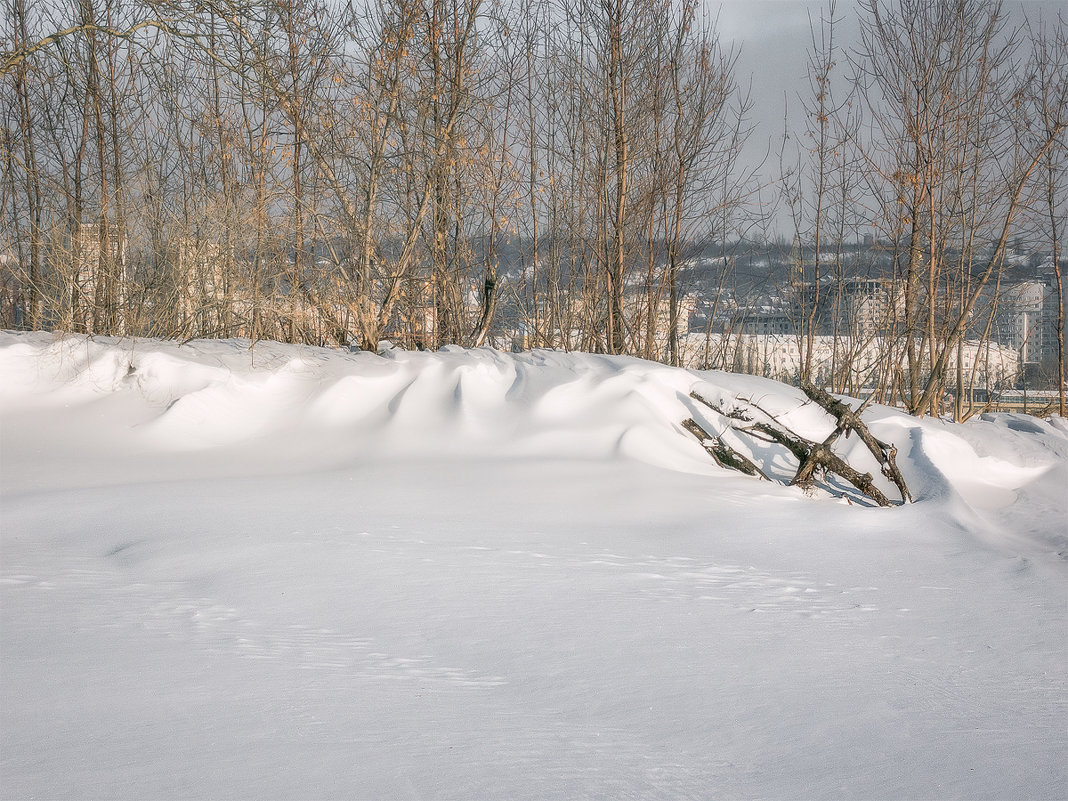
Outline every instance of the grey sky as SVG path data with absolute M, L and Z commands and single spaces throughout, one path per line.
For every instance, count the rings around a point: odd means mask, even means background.
M 821 13 L 826 13 L 828 2 L 812 0 L 706 0 L 706 10 L 718 23 L 717 28 L 724 46 L 733 45 L 742 48 L 736 70 L 740 84 L 751 84 L 753 104 L 751 116 L 756 126 L 746 148 L 747 159 L 751 162 L 760 158 L 770 146 L 772 153 L 765 165 L 764 174 L 768 180 L 778 175 L 778 154 L 785 123 L 792 130 L 803 129 L 804 122 L 800 104 L 809 90 L 806 74 L 808 51 L 811 45 L 810 22 L 818 27 Z M 840 21 L 834 37 L 843 51 L 839 62 L 844 73 L 848 67 L 844 52 L 857 44 L 859 33 L 858 0 L 838 0 L 836 14 Z M 1063 0 L 1026 0 L 1026 2 L 1005 2 L 1005 8 L 1013 19 L 1022 22 L 1025 15 L 1033 21 L 1041 17 L 1053 21 L 1059 12 L 1068 14 L 1068 4 Z M 786 222 L 780 215 L 774 227 L 782 232 Z M 767 202 L 775 193 L 773 188 L 764 193 Z

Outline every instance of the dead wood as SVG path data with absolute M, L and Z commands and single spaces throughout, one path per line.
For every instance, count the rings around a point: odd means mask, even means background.
M 832 451 L 830 447 L 842 431 L 837 428 L 823 443 L 817 443 L 796 435 L 788 434 L 769 424 L 757 422 L 743 431 L 756 430 L 771 440 L 787 448 L 798 459 L 799 467 L 790 483 L 808 490 L 815 486 L 815 478 L 817 474 L 833 473 L 840 476 L 878 504 L 885 507 L 894 505 L 875 485 L 871 473 L 860 473 Z
M 890 444 L 882 441 L 872 435 L 866 424 L 860 418 L 860 414 L 867 405 L 866 401 L 857 412 L 824 390 L 806 381 L 801 381 L 801 388 L 805 395 L 837 419 L 840 429 L 850 432 L 855 432 L 879 463 L 883 475 L 895 484 L 904 502 L 910 502 L 912 498 L 905 481 L 896 463 L 897 448 Z
M 697 438 L 707 452 L 711 455 L 718 465 L 767 480 L 771 480 L 751 461 L 725 443 L 720 437 L 713 435 L 691 418 L 682 422 L 683 427 Z
M 880 506 L 888 507 L 895 504 L 875 485 L 872 474 L 858 471 L 832 450 L 832 446 L 843 434 L 847 437 L 854 431 L 879 463 L 882 474 L 898 488 L 904 503 L 913 500 L 896 463 L 896 447 L 876 438 L 859 416 L 868 403 L 856 410 L 806 381 L 801 387 L 808 398 L 822 408 L 838 422 L 835 428 L 822 442 L 815 442 L 792 431 L 772 414 L 750 400 L 747 404 L 760 412 L 769 422 L 756 421 L 742 409 L 725 410 L 694 391 L 689 396 L 727 418 L 748 425 L 731 427 L 753 439 L 782 446 L 797 459 L 798 468 L 790 484 L 809 490 L 815 487 L 817 478 L 831 474 L 839 476 Z M 712 435 L 692 418 L 683 422 L 684 428 L 696 437 L 719 466 L 771 480 L 747 458 L 726 444 L 721 437 Z
M 725 417 L 746 422 L 751 422 L 752 418 L 739 409 L 726 410 L 722 409 L 719 405 L 712 402 L 702 396 L 695 391 L 691 391 L 690 398 L 694 399 Z

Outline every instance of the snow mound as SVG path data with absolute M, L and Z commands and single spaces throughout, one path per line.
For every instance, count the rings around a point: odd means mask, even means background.
M 834 423 L 795 388 L 749 376 L 675 369 L 634 359 L 550 352 L 513 355 L 483 349 L 373 354 L 241 341 L 175 343 L 0 332 L 0 773 L 5 798 L 336 798 L 683 799 L 994 798 L 1063 799 L 1068 782 L 1065 579 L 1068 434 L 1064 421 L 995 414 L 959 426 L 874 406 L 863 414 L 874 435 L 893 444 L 916 503 L 874 508 L 828 480 L 812 498 L 785 484 L 797 466 L 783 449 L 738 432 L 733 414 L 768 415 L 811 440 L 826 436 Z M 778 484 L 719 468 L 681 423 L 689 417 L 744 452 Z M 835 445 L 860 470 L 876 468 L 854 436 Z
M 822 439 L 834 428 L 834 420 L 793 387 L 757 377 L 679 369 L 633 358 L 541 351 L 519 354 L 449 347 L 435 353 L 388 349 L 381 355 L 264 342 L 218 341 L 170 342 L 8 333 L 0 334 L 0 410 L 83 407 L 94 411 L 97 436 L 141 454 L 200 454 L 237 449 L 261 461 L 262 470 L 327 469 L 359 463 L 460 459 L 634 460 L 654 467 L 728 480 L 733 493 L 741 477 L 718 468 L 680 422 L 692 417 L 785 485 L 797 466 L 785 449 L 749 437 L 727 416 L 734 408 L 766 416 L 811 439 Z M 962 425 L 912 417 L 892 408 L 875 406 L 864 412 L 873 434 L 897 446 L 901 468 L 919 505 L 938 507 L 970 530 L 987 534 L 1004 527 L 1067 553 L 1068 426 L 1018 414 L 986 415 Z M 839 451 L 859 469 L 876 475 L 886 495 L 897 497 L 862 444 L 854 438 L 840 442 Z M 796 489 L 742 484 L 753 493 L 794 496 Z M 851 496 L 850 488 L 829 483 L 823 500 Z M 724 414 L 691 397 L 696 392 Z

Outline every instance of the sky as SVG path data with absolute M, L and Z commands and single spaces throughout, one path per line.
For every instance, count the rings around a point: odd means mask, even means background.
M 802 104 L 809 92 L 806 70 L 812 25 L 819 26 L 821 13 L 825 14 L 829 3 L 812 0 L 706 0 L 706 11 L 716 22 L 722 46 L 739 48 L 736 76 L 740 85 L 750 87 L 753 104 L 750 116 L 755 126 L 744 153 L 747 164 L 757 164 L 768 153 L 762 172 L 765 181 L 779 177 L 778 154 L 784 130 L 803 131 L 805 125 Z M 836 13 L 840 21 L 835 27 L 835 38 L 844 52 L 838 63 L 843 74 L 849 69 L 844 53 L 858 44 L 861 0 L 837 0 Z M 1063 0 L 1027 0 L 1023 2 L 1007 2 L 1003 5 L 1012 19 L 1022 22 L 1025 17 L 1035 21 L 1039 16 L 1051 20 L 1068 8 Z M 788 219 L 781 212 L 774 220 L 772 233 L 792 233 Z M 765 189 L 765 202 L 775 193 Z
M 806 63 L 811 40 L 810 25 L 819 25 L 820 14 L 828 4 L 806 0 L 730 0 L 720 3 L 710 0 L 709 12 L 716 20 L 722 45 L 738 49 L 736 76 L 740 87 L 749 87 L 752 103 L 750 117 L 754 127 L 743 152 L 746 165 L 763 164 L 759 174 L 765 182 L 772 182 L 780 173 L 778 155 L 784 131 L 799 131 L 804 129 L 803 98 L 807 95 Z M 850 3 L 838 7 L 842 25 L 834 34 L 845 42 L 856 42 L 858 34 L 857 17 Z M 788 216 L 781 208 L 771 221 L 771 234 L 791 235 L 793 229 Z M 762 208 L 767 211 L 769 204 L 777 199 L 777 188 L 770 186 L 761 190 Z
M 756 114 L 763 120 L 773 119 L 781 123 L 784 92 L 796 104 L 798 94 L 806 90 L 805 72 L 807 52 L 810 43 L 810 21 L 818 25 L 821 13 L 826 11 L 828 3 L 808 0 L 707 0 L 706 11 L 718 21 L 718 28 L 723 44 L 741 46 L 738 68 L 739 78 L 752 78 L 753 95 L 757 100 Z M 836 30 L 836 37 L 844 48 L 855 46 L 858 39 L 860 2 L 856 0 L 837 0 L 837 13 L 842 23 Z M 1005 8 L 1012 18 L 1022 20 L 1024 15 L 1034 20 L 1040 15 L 1050 20 L 1068 8 L 1062 0 L 1028 0 L 1024 2 L 1005 3 Z

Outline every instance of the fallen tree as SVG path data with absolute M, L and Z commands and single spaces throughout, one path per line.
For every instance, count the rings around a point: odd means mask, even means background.
M 877 485 L 871 473 L 857 470 L 833 450 L 832 446 L 841 438 L 855 433 L 879 464 L 882 475 L 895 485 L 901 497 L 901 503 L 910 502 L 912 497 L 896 462 L 896 447 L 876 438 L 860 417 L 868 402 L 855 410 L 829 393 L 807 382 L 803 382 L 802 390 L 808 398 L 836 420 L 837 426 L 823 441 L 817 442 L 796 433 L 752 401 L 746 402 L 767 420 L 755 420 L 753 416 L 740 409 L 725 410 L 693 391 L 689 396 L 729 420 L 728 429 L 751 439 L 783 447 L 798 461 L 798 467 L 788 484 L 810 491 L 817 487 L 817 479 L 832 475 L 840 477 L 878 505 L 886 507 L 895 505 Z M 722 435 L 713 434 L 691 417 L 681 423 L 685 429 L 696 438 L 720 466 L 770 481 L 770 477 L 748 458 L 726 443 Z

